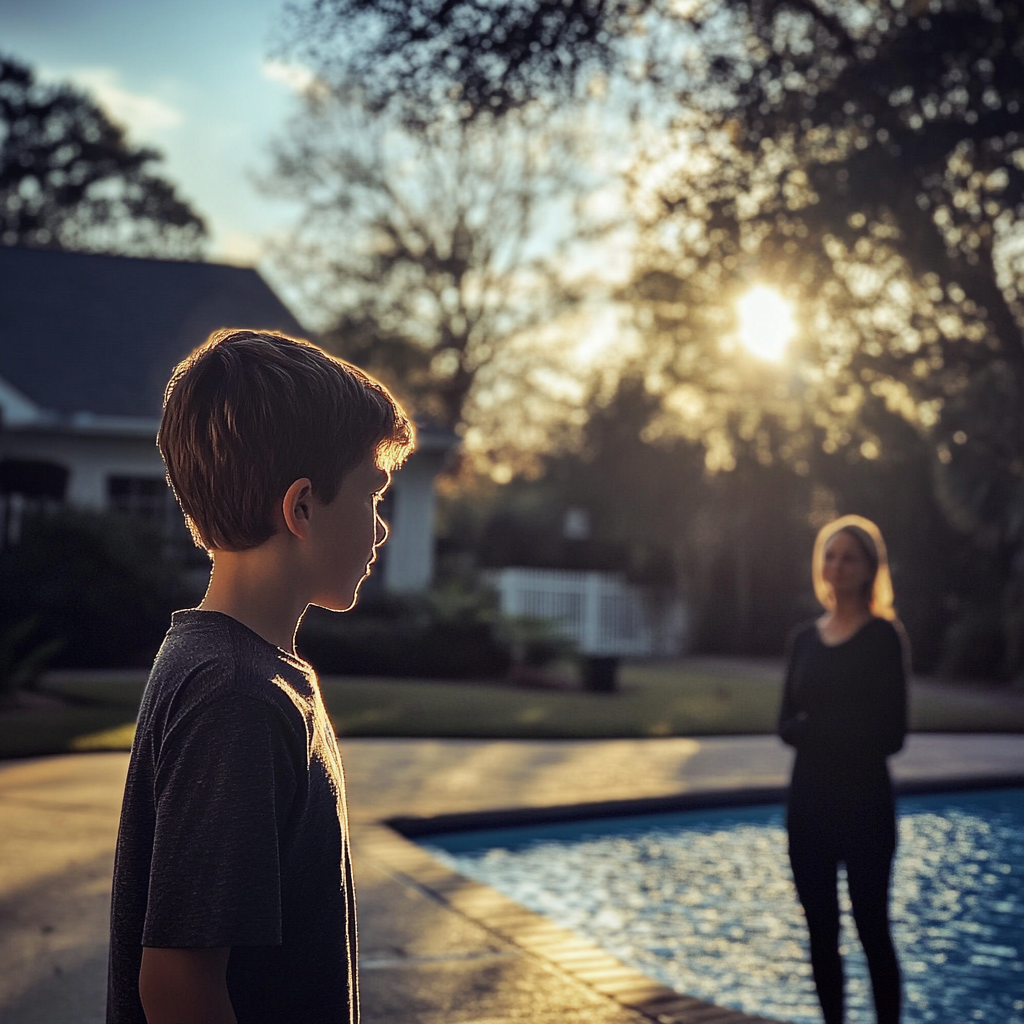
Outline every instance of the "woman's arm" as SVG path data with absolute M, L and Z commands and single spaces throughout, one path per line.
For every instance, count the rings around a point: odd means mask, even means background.
M 788 645 L 787 667 L 777 727 L 777 733 L 784 742 L 798 748 L 805 734 L 808 719 L 806 711 L 798 707 L 795 695 L 795 684 L 798 656 L 797 636 L 791 636 Z
M 226 972 L 231 948 L 199 949 L 178 949 L 145 947 L 143 953 L 139 982 L 139 991 L 148 1024 L 237 1024 L 227 987 Z
M 909 663 L 909 644 L 901 625 L 897 623 L 887 632 L 878 677 L 881 689 L 878 720 L 883 753 L 888 756 L 902 749 L 907 730 L 907 671 Z

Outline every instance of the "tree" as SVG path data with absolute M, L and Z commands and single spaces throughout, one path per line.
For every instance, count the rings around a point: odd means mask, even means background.
M 715 0 L 685 6 L 663 0 L 530 0 L 497 7 L 474 0 L 412 0 L 320 0 L 293 8 L 311 55 L 348 80 L 366 83 L 377 107 L 391 103 L 426 116 L 484 117 L 575 94 L 597 72 L 639 77 L 676 110 L 670 142 L 655 155 L 657 178 L 647 221 L 663 235 L 667 218 L 685 220 L 673 233 L 691 240 L 689 259 L 698 248 L 723 281 L 739 279 L 754 266 L 814 295 L 828 281 L 840 313 L 858 313 L 906 271 L 927 299 L 888 331 L 916 330 L 935 363 L 947 356 L 970 371 L 996 349 L 1016 377 L 1024 364 L 1018 295 L 1022 272 L 1021 247 L 1010 244 L 1022 217 L 1024 194 L 1024 5 L 976 0 L 865 0 L 836 8 L 810 0 L 750 0 L 734 5 Z M 889 347 L 885 371 L 904 380 L 941 380 L 943 375 L 920 372 L 917 349 L 900 353 Z M 363 23 L 374 26 L 357 46 L 329 52 L 330 39 Z M 873 264 L 875 289 L 850 278 Z M 955 347 L 944 343 L 978 339 L 983 332 L 990 344 Z M 664 158 L 674 153 L 678 173 L 664 173 Z M 651 42 L 637 45 L 634 37 L 645 28 Z
M 285 137 L 278 143 L 268 189 L 303 204 L 304 214 L 296 231 L 279 250 L 283 268 L 328 325 L 323 339 L 343 355 L 385 378 L 419 412 L 444 428 L 462 431 L 501 418 L 524 430 L 524 415 L 547 386 L 543 374 L 558 371 L 558 359 L 541 345 L 537 331 L 550 328 L 578 304 L 582 293 L 564 267 L 580 214 L 575 202 L 585 185 L 580 132 L 519 118 L 484 122 L 439 121 L 420 132 L 407 130 L 394 119 L 367 110 L 360 96 L 320 84 L 311 89 Z
M 203 220 L 176 192 L 173 185 L 150 168 L 163 157 L 155 149 L 131 146 L 125 135 L 86 94 L 66 84 L 40 84 L 29 67 L 13 59 L 0 57 L 0 244 L 186 259 L 201 259 L 207 234 Z
M 461 117 L 500 116 L 521 110 L 541 99 L 555 101 L 573 98 L 581 76 L 615 61 L 614 41 L 630 32 L 638 13 L 650 3 L 636 0 L 519 0 L 515 3 L 496 4 L 485 0 L 294 0 L 288 4 L 284 48 L 308 61 L 327 79 L 356 85 L 363 90 L 370 110 L 394 109 L 396 102 L 406 123 L 417 126 L 434 123 L 438 109 L 456 107 Z
M 677 140 L 697 158 L 657 184 L 640 288 L 649 276 L 662 292 L 686 295 L 698 280 L 740 283 L 744 275 L 764 276 L 784 284 L 819 331 L 804 343 L 805 386 L 813 387 L 812 417 L 825 431 L 825 447 L 874 460 L 883 454 L 883 434 L 871 431 L 871 409 L 881 403 L 913 423 L 934 454 L 933 475 L 948 518 L 989 551 L 1001 578 L 1007 668 L 1021 667 L 1024 630 L 1024 583 L 1018 562 L 1024 546 L 1024 369 L 1021 243 L 1024 232 L 1024 6 L 982 3 L 850 6 L 835 17 L 813 3 L 745 4 L 746 43 L 738 56 L 710 42 L 690 69 L 689 110 L 677 120 Z M 694 316 L 687 314 L 665 325 L 668 335 L 688 336 Z
M 354 79 L 374 64 L 387 70 L 376 82 L 378 95 L 421 119 L 450 107 L 468 119 L 575 95 L 598 73 L 638 82 L 636 111 L 664 118 L 670 131 L 639 157 L 632 180 L 643 240 L 633 292 L 670 406 L 688 407 L 728 439 L 769 444 L 775 419 L 784 457 L 806 464 L 808 438 L 869 461 L 883 455 L 870 412 L 880 404 L 912 423 L 932 453 L 937 490 L 951 522 L 968 531 L 1001 568 L 1008 637 L 1019 666 L 1024 648 L 1024 580 L 1017 565 L 1024 546 L 1024 258 L 1024 5 L 1017 0 L 873 0 L 837 5 L 811 0 L 711 0 L 684 6 L 667 0 L 594 0 L 563 4 L 540 0 L 495 6 L 471 0 L 413 0 L 402 12 L 385 0 L 322 0 L 306 9 L 330 32 L 372 15 L 376 29 L 349 56 L 343 72 Z M 802 304 L 806 326 L 801 380 L 739 380 L 717 344 L 729 327 L 731 301 L 751 279 L 772 280 Z M 796 398 L 805 416 L 784 421 Z

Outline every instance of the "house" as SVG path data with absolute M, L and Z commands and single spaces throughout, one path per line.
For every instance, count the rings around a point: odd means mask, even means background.
M 82 508 L 111 509 L 161 522 L 169 530 L 181 529 L 182 521 L 165 481 L 163 465 L 155 446 L 164 386 L 174 365 L 216 328 L 241 326 L 305 336 L 306 332 L 255 269 L 207 263 L 169 261 L 0 246 L 0 499 L 5 537 L 17 531 L 20 512 L 29 503 L 65 503 Z M 418 449 L 395 477 L 385 515 L 393 529 L 380 575 L 387 591 L 421 591 L 430 585 L 433 569 L 434 480 L 457 439 L 448 433 L 420 427 Z

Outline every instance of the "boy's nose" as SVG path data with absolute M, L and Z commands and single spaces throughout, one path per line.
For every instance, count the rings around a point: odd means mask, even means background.
M 385 542 L 389 534 L 389 528 L 386 522 L 378 515 L 376 518 L 376 533 L 375 546 L 379 546 Z

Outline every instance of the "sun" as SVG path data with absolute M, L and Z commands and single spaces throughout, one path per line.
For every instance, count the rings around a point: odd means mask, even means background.
M 739 320 L 739 341 L 748 352 L 764 360 L 776 362 L 783 358 L 790 342 L 797 333 L 792 304 L 774 289 L 764 285 L 757 285 L 744 294 L 736 303 Z

